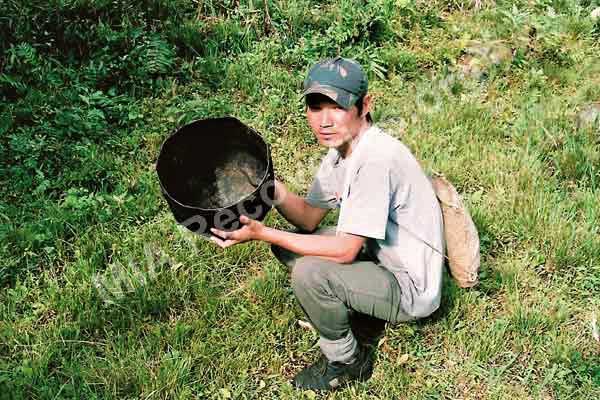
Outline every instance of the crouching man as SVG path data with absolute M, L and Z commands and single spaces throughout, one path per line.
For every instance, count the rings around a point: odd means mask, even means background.
M 271 243 L 274 255 L 291 269 L 291 283 L 295 296 L 320 337 L 319 344 L 323 357 L 314 364 L 305 368 L 293 380 L 294 386 L 305 389 L 332 390 L 347 382 L 368 379 L 373 371 L 372 345 L 383 330 L 386 321 L 392 324 L 427 317 L 440 306 L 444 244 L 441 210 L 430 182 L 411 152 L 399 141 L 373 125 L 370 114 L 371 100 L 366 76 L 360 65 L 351 60 L 338 57 L 317 63 L 310 70 L 304 84 L 307 120 L 319 143 L 330 149 L 322 162 L 306 198 L 293 194 L 280 182 L 275 183 L 275 198 L 278 211 L 304 234 L 276 230 L 244 216 L 240 219 L 244 227 L 232 232 L 212 231 L 224 239 L 212 238 L 219 246 L 224 247 L 250 240 L 260 240 Z M 339 208 L 337 227 L 315 230 L 329 210 Z

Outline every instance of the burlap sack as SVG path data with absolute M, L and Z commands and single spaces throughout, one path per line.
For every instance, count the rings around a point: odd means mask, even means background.
M 434 176 L 431 180 L 434 189 L 441 206 L 444 222 L 444 230 L 450 273 L 461 288 L 472 287 L 478 283 L 478 272 L 480 265 L 480 244 L 477 230 L 468 211 L 464 206 L 456 190 L 451 183 L 441 176 Z

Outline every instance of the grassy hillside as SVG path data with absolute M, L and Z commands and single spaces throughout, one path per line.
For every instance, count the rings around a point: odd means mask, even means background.
M 478 10 L 469 1 L 349 0 L 328 1 L 296 0 L 253 0 L 202 1 L 168 0 L 134 1 L 83 0 L 25 1 L 0 0 L 0 305 L 0 399 L 113 398 L 175 399 L 318 398 L 318 393 L 294 391 L 287 382 L 301 367 L 319 355 L 315 334 L 296 325 L 302 315 L 290 288 L 287 274 L 262 243 L 245 244 L 223 251 L 178 227 L 161 196 L 154 167 L 160 144 L 177 126 L 198 118 L 233 115 L 260 132 L 271 145 L 276 174 L 298 193 L 307 190 L 313 168 L 323 154 L 306 124 L 299 92 L 307 67 L 322 58 L 339 54 L 359 60 L 368 72 L 375 103 L 374 120 L 409 146 L 428 172 L 442 172 L 458 187 L 480 231 L 482 259 L 480 286 L 469 290 L 459 289 L 449 277 L 445 282 L 442 308 L 427 320 L 390 327 L 379 348 L 374 376 L 368 382 L 328 395 L 333 399 L 589 399 L 600 398 L 600 343 L 597 332 L 600 315 L 600 127 L 596 118 L 600 102 L 600 20 L 589 16 L 600 3 L 596 0 L 552 0 L 484 1 Z M 289 227 L 274 210 L 265 221 L 273 227 Z

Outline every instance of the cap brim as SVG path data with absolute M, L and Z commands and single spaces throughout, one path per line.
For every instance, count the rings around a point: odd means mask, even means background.
M 342 89 L 327 85 L 313 85 L 307 89 L 303 92 L 301 98 L 303 98 L 309 94 L 321 94 L 329 98 L 345 109 L 349 109 L 353 105 L 356 100 L 355 95 L 343 89 Z

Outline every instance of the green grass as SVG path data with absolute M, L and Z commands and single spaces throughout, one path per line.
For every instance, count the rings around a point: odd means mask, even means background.
M 379 349 L 373 379 L 324 397 L 334 399 L 526 399 L 600 399 L 600 344 L 592 337 L 592 319 L 600 317 L 600 245 L 598 226 L 600 195 L 600 132 L 595 126 L 577 128 L 577 113 L 585 104 L 600 100 L 599 25 L 588 17 L 597 1 L 499 1 L 476 12 L 468 2 L 422 2 L 377 0 L 360 7 L 349 1 L 269 1 L 270 31 L 265 35 L 262 2 L 194 2 L 183 1 L 154 3 L 147 10 L 135 2 L 121 8 L 104 2 L 58 2 L 56 11 L 39 6 L 27 8 L 11 25 L 1 18 L 3 62 L 0 66 L 0 193 L 0 399 L 102 398 L 315 399 L 318 393 L 294 391 L 288 382 L 295 372 L 319 355 L 315 334 L 296 325 L 302 313 L 293 296 L 287 271 L 277 263 L 266 244 L 250 243 L 222 251 L 178 227 L 161 196 L 153 165 L 161 143 L 176 127 L 195 119 L 232 114 L 260 132 L 271 145 L 277 175 L 300 193 L 310 185 L 312 170 L 323 153 L 308 129 L 298 93 L 306 68 L 319 58 L 339 53 L 359 59 L 369 72 L 377 123 L 408 144 L 428 172 L 442 172 L 458 187 L 479 229 L 482 255 L 480 286 L 469 290 L 459 289 L 449 277 L 445 281 L 441 308 L 430 319 L 389 327 Z M 497 41 L 511 50 L 513 58 L 497 65 L 483 59 L 485 73 L 479 77 L 461 75 L 461 61 L 473 42 Z M 273 210 L 265 223 L 284 229 L 290 226 Z

